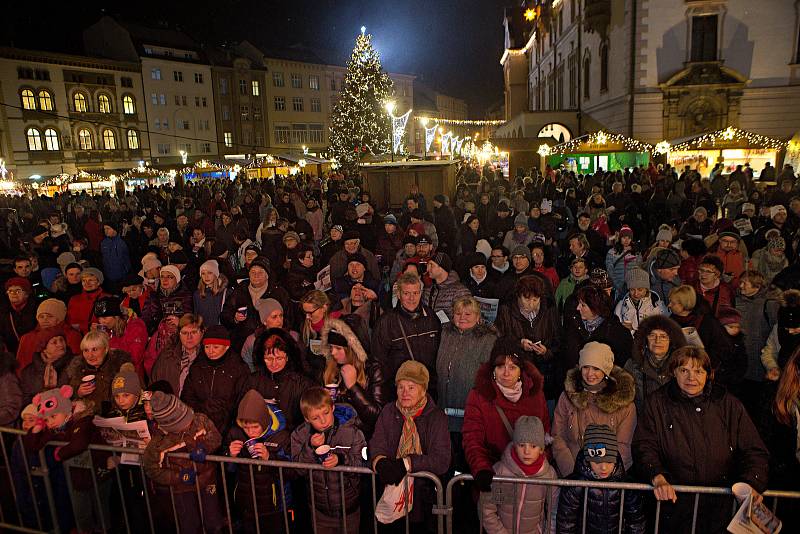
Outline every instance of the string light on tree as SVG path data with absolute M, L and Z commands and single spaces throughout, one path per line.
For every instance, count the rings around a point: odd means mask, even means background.
M 442 124 L 462 125 L 479 126 L 498 126 L 506 123 L 506 120 L 484 120 L 456 119 L 434 118 L 419 116 L 415 116 L 415 119 L 421 122 L 424 120 L 426 125 L 428 121 L 433 121 Z
M 340 98 L 334 107 L 331 117 L 330 140 L 331 152 L 343 169 L 349 172 L 356 171 L 361 157 L 366 152 L 373 154 L 386 154 L 389 150 L 392 137 L 392 122 L 384 108 L 384 103 L 390 98 L 392 90 L 392 82 L 387 73 L 382 68 L 379 55 L 372 45 L 372 36 L 366 33 L 366 28 L 362 26 L 362 33 L 357 36 L 355 46 L 349 60 Z

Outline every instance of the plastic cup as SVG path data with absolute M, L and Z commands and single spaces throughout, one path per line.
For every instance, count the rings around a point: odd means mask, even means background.
M 331 447 L 325 444 L 315 448 L 315 455 L 317 459 L 318 463 L 322 464 L 330 457 L 331 453 Z
M 259 458 L 258 453 L 255 449 L 255 444 L 259 443 L 258 438 L 252 438 L 247 440 L 244 444 L 250 454 L 251 458 Z
M 338 384 L 334 383 L 330 383 L 332 384 L 327 384 L 324 386 L 325 388 L 329 393 L 333 401 L 335 402 L 338 395 Z
M 237 309 L 237 312 L 240 313 L 246 317 L 248 312 L 247 309 L 247 307 L 241 307 Z
M 84 384 L 94 385 L 96 382 L 96 377 L 94 374 L 90 374 L 84 376 L 81 381 Z

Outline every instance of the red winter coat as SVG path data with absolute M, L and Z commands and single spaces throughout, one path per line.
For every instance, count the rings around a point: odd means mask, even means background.
M 94 304 L 98 298 L 111 295 L 99 289 L 91 293 L 84 291 L 70 298 L 67 308 L 66 324 L 72 325 L 78 325 L 78 328 L 82 334 L 86 334 L 93 323 L 97 322 L 93 312 Z
M 692 284 L 699 298 L 701 295 L 709 305 L 714 316 L 717 316 L 721 307 L 734 307 L 735 303 L 735 291 L 730 285 L 723 281 L 720 281 L 719 285 L 713 289 L 704 292 L 699 279 Z
M 678 275 L 683 284 L 692 285 L 699 279 L 698 271 L 700 262 L 702 257 L 690 256 L 682 260 L 679 268 Z
M 492 377 L 494 369 L 489 361 L 481 366 L 476 376 L 475 385 L 467 397 L 462 432 L 465 455 L 473 475 L 482 470 L 492 470 L 494 464 L 500 460 L 505 449 L 512 439 L 505 427 L 497 410 L 495 404 L 502 409 L 513 428 L 518 418 L 524 415 L 532 415 L 541 419 L 546 433 L 550 432 L 550 420 L 543 390 L 544 378 L 532 363 L 526 361 L 522 372 L 523 388 L 523 395 L 515 404 L 502 395 Z
M 132 317 L 127 320 L 125 330 L 122 336 L 112 335 L 109 341 L 110 349 L 119 349 L 128 352 L 131 356 L 132 361 L 140 378 L 144 378 L 144 372 L 145 366 L 144 355 L 148 340 L 148 333 L 145 323 L 140 318 Z M 148 367 L 152 367 L 153 362 L 149 362 Z

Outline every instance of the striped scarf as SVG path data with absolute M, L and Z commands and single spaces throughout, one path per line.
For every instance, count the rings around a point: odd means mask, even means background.
M 413 454 L 422 454 L 420 439 L 415 422 L 415 418 L 422 414 L 427 402 L 427 395 L 425 395 L 418 404 L 409 409 L 405 409 L 401 407 L 398 400 L 396 405 L 404 419 L 402 431 L 398 446 L 396 458 L 404 458 Z

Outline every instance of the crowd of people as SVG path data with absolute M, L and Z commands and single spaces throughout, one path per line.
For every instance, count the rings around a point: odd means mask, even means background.
M 772 172 L 778 186 L 765 188 L 746 167 L 708 178 L 662 165 L 580 175 L 566 169 L 519 169 L 514 176 L 464 163 L 459 166 L 457 189 L 426 197 L 415 183 L 400 210 L 386 210 L 358 176 L 297 176 L 258 180 L 204 180 L 172 186 L 138 188 L 122 196 L 75 194 L 0 198 L 0 253 L 8 265 L 0 314 L 0 426 L 22 428 L 24 448 L 10 441 L 5 461 L 18 507 L 28 526 L 41 491 L 26 480 L 24 465 L 36 466 L 44 449 L 62 531 L 124 530 L 120 501 L 132 526 L 146 529 L 145 496 L 160 527 L 179 526 L 181 532 L 265 531 L 349 532 L 372 530 L 373 500 L 368 477 L 329 470 L 338 466 L 365 467 L 376 472 L 378 498 L 411 473 L 426 471 L 445 481 L 459 473 L 471 473 L 475 482 L 456 487 L 457 524 L 501 532 L 643 532 L 652 530 L 658 500 L 661 532 L 721 532 L 731 518 L 729 497 L 701 495 L 676 494 L 674 485 L 728 487 L 740 481 L 749 484 L 756 499 L 766 489 L 797 489 L 800 416 L 800 192 L 792 167 Z M 88 446 L 105 442 L 101 421 L 117 418 L 126 423 L 147 423 L 140 469 Z M 562 488 L 494 482 L 496 476 L 644 482 L 654 487 L 652 494 L 603 489 Z M 418 477 L 408 518 L 417 532 L 435 531 L 434 485 Z M 314 471 L 228 464 L 221 469 L 207 455 L 320 464 Z M 778 510 L 786 525 L 798 525 L 797 511 L 787 506 Z M 386 522 L 383 531 L 405 531 L 405 521 Z

